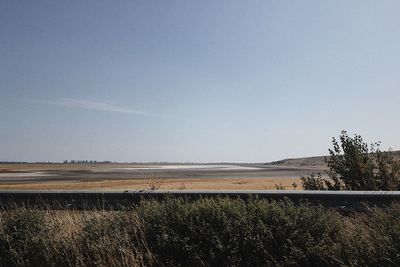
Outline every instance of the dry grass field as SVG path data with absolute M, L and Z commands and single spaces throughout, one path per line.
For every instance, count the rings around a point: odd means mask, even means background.
M 289 189 L 293 189 L 293 183 L 297 185 L 296 189 L 300 189 L 300 177 L 309 173 L 315 169 L 306 168 L 270 166 L 263 164 L 242 165 L 238 164 L 154 164 L 124 164 L 120 163 L 104 164 L 59 164 L 45 163 L 43 164 L 0 164 L 0 190 L 59 190 L 100 189 L 133 190 L 227 190 L 261 190 L 276 189 L 277 185 Z
M 181 198 L 168 198 L 163 201 L 144 200 L 133 207 L 129 206 L 120 210 L 66 210 L 21 208 L 0 210 L 0 266 L 163 266 L 400 266 L 398 235 L 400 235 L 400 207 L 397 203 L 386 209 L 377 209 L 367 214 L 352 213 L 345 215 L 331 209 L 305 204 L 295 205 L 291 201 L 271 202 L 265 199 L 251 198 L 247 200 L 227 198 L 204 198 L 192 201 L 186 201 Z
M 113 180 L 108 181 L 66 182 L 51 182 L 41 183 L 43 182 L 4 184 L 0 184 L 0 190 L 10 189 L 11 190 L 68 190 L 91 189 L 112 189 L 135 190 L 203 190 L 263 190 L 276 189 L 276 185 L 281 185 L 287 189 L 293 189 L 292 185 L 294 182 L 298 185 L 297 189 L 301 188 L 300 179 L 286 178 L 237 178 L 199 179 L 195 178 L 189 179 L 151 179 Z

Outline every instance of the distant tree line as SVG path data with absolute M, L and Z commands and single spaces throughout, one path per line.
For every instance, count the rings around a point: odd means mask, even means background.
M 61 163 L 66 164 L 108 164 L 113 163 L 110 161 L 105 161 L 87 160 L 65 160 Z M 35 161 L 31 162 L 25 161 L 0 161 L 0 164 L 58 164 L 61 162 L 45 161 Z
M 0 161 L 0 164 L 54 164 L 58 162 L 44 161 L 36 161 L 32 162 L 24 161 Z
M 110 161 L 104 161 L 88 160 L 65 160 L 64 159 L 63 164 L 108 164 L 113 162 Z
M 28 162 L 20 161 L 22 162 L 12 161 L 0 161 L 0 164 L 27 164 L 32 162 Z

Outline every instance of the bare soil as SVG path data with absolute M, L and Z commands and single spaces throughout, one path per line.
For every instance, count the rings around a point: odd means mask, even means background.
M 324 168 L 313 166 L 279 166 L 264 164 L 0 164 L 0 189 L 29 190 L 72 189 L 108 189 L 141 190 L 157 189 L 170 190 L 197 190 L 201 189 L 218 190 L 253 190 L 276 189 L 276 185 L 280 185 L 288 189 L 293 189 L 293 183 L 297 184 L 296 188 L 300 190 L 300 177 L 324 170 Z

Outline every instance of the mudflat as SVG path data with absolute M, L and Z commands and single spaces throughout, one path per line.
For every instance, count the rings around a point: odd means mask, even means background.
M 131 189 L 141 190 L 146 189 L 229 189 L 274 189 L 278 184 L 291 189 L 293 183 L 300 185 L 299 178 L 315 172 L 322 172 L 326 169 L 323 165 L 301 166 L 294 166 L 267 164 L 128 164 L 116 163 L 114 164 L 0 164 L 0 189 Z

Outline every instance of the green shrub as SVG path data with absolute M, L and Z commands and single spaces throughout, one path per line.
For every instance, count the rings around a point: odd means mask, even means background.
M 253 199 L 246 203 L 242 200 L 222 199 L 203 199 L 189 204 L 180 199 L 169 199 L 164 202 L 144 202 L 139 212 L 147 226 L 147 234 L 150 245 L 157 257 L 157 264 L 171 266 L 218 266 L 254 266 L 277 265 L 323 265 L 336 263 L 335 256 L 339 254 L 339 250 L 335 245 L 341 237 L 340 230 L 339 215 L 332 211 L 326 211 L 319 207 L 313 207 L 306 205 L 295 207 L 290 201 L 280 202 L 270 202 L 263 200 Z
M 46 213 L 24 208 L 20 208 L 8 211 L 2 214 L 1 222 L 0 241 L 0 259 L 3 266 L 44 266 L 46 262 L 49 262 L 49 257 L 48 248 L 51 241 L 50 231 L 46 224 L 45 215 Z
M 353 138 L 348 136 L 346 131 L 342 131 L 340 138 L 340 144 L 334 137 L 332 141 L 333 148 L 329 149 L 330 157 L 325 159 L 329 169 L 328 174 L 329 178 L 325 178 L 314 174 L 308 177 L 301 177 L 303 188 L 307 190 L 400 190 L 400 166 L 399 162 L 395 160 L 391 151 L 381 151 L 379 142 L 375 143 L 370 146 L 364 142 L 360 135 L 355 135 Z
M 367 225 L 370 230 L 371 241 L 372 245 L 377 252 L 374 257 L 378 265 L 395 266 L 400 266 L 400 204 L 397 203 L 386 209 L 376 209 L 371 219 L 367 221 Z
M 255 198 L 246 200 L 222 198 L 202 199 L 194 201 L 186 201 L 180 198 L 169 198 L 164 201 L 142 201 L 135 210 L 123 211 L 48 211 L 29 209 L 6 210 L 0 213 L 0 266 L 400 266 L 400 203 L 386 208 L 374 208 L 372 213 L 364 214 L 341 215 L 335 211 L 306 203 L 295 205 L 288 200 L 273 202 Z

